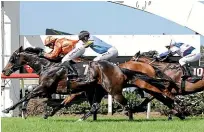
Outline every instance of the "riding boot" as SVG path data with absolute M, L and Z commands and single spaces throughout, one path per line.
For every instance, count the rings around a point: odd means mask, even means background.
M 70 76 L 78 76 L 78 74 L 75 68 L 71 65 L 69 61 L 66 61 L 61 64 L 67 68 L 67 69 L 71 71 L 71 75 L 67 75 Z
M 186 80 L 184 79 L 187 79 L 189 77 L 191 77 L 191 74 L 187 64 L 183 65 L 182 68 L 183 74 L 182 79 Z

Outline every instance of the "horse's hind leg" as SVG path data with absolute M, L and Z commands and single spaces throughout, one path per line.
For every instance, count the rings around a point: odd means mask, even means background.
M 58 106 L 54 107 L 51 113 L 50 114 L 46 113 L 44 116 L 44 119 L 46 119 L 50 116 L 52 116 L 62 108 L 66 106 L 67 104 L 68 106 L 68 102 L 69 103 L 75 99 L 76 99 L 76 97 L 81 95 L 82 93 L 81 91 L 80 93 L 72 94 L 71 95 L 66 97 Z
M 163 95 L 159 94 L 156 94 L 155 92 L 154 97 L 160 101 L 169 108 L 171 109 L 173 114 L 181 119 L 185 119 L 185 117 L 181 111 L 181 107 L 177 104 L 174 103 L 174 100 L 171 99 L 167 97 L 166 99 Z M 169 119 L 171 117 L 170 115 Z
M 142 103 L 135 107 L 134 107 L 132 111 L 135 112 L 145 111 L 147 109 L 143 107 L 148 105 L 147 104 L 155 98 L 156 97 L 154 97 L 150 95 L 150 96 L 147 97 Z
M 133 116 L 131 108 L 127 105 L 127 101 L 128 102 L 126 98 L 122 95 L 122 92 L 121 94 L 117 94 L 113 95 L 113 98 L 123 106 L 124 115 L 125 114 L 129 116 L 129 120 L 133 120 Z
M 91 106 L 90 112 L 89 110 L 84 116 L 79 119 L 79 121 L 85 120 L 93 114 L 94 114 L 94 119 L 92 120 L 96 120 L 97 116 L 97 112 L 100 107 L 100 103 L 102 99 L 105 95 L 105 91 L 104 93 L 105 90 L 102 88 L 94 88 L 93 90 L 89 89 L 90 90 L 86 91 L 86 93 L 89 103 Z
M 89 117 L 94 113 L 99 110 L 100 106 L 100 104 L 98 103 L 94 103 L 91 107 L 90 111 L 87 112 L 83 117 L 78 120 L 79 121 L 85 120 Z
M 45 114 L 43 117 L 45 119 L 46 119 L 50 116 L 52 116 L 58 111 L 65 106 L 63 105 L 65 104 L 61 104 L 53 108 L 53 112 L 52 110 L 51 114 L 48 114 L 47 110 Z

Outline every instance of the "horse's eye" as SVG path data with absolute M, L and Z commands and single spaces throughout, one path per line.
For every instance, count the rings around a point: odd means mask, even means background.
M 11 63 L 14 63 L 14 59 L 13 56 L 10 60 Z

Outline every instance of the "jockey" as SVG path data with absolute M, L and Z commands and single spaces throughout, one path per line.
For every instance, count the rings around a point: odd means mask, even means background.
M 170 45 L 166 45 L 165 47 L 169 50 L 165 52 L 160 54 L 159 57 L 159 58 L 163 58 L 171 54 L 172 55 L 176 54 L 176 52 L 179 56 L 183 57 L 179 60 L 179 62 L 182 68 L 182 70 L 184 74 L 182 77 L 184 79 L 185 79 L 191 76 L 190 71 L 188 67 L 187 63 L 190 62 L 198 61 L 201 57 L 201 56 L 200 52 L 196 51 L 195 47 L 192 46 L 185 43 L 176 42 L 173 40 L 172 39 Z
M 43 56 L 49 59 L 54 59 L 60 56 L 64 56 L 72 50 L 78 42 L 78 40 L 72 40 L 65 38 L 59 38 L 59 39 L 52 36 L 48 36 L 45 40 L 44 45 L 52 49 L 54 49 L 49 53 L 45 53 Z M 69 68 L 71 71 L 72 72 L 76 72 L 75 68 L 73 66 L 69 66 Z
M 78 57 L 84 54 L 85 53 L 85 49 L 89 47 L 94 51 L 99 54 L 96 58 L 93 59 L 93 61 L 104 60 L 108 60 L 112 58 L 116 58 L 118 55 L 118 50 L 114 47 L 109 44 L 106 43 L 98 38 L 94 36 L 91 36 L 89 32 L 87 31 L 81 31 L 78 36 L 79 38 L 79 40 L 74 49 L 66 55 L 64 57 L 62 60 L 62 63 L 67 63 L 67 65 L 71 65 L 69 63 L 69 61 Z M 75 74 L 77 73 L 72 73 Z

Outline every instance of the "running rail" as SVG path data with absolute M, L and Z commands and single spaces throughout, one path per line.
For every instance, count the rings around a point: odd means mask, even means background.
M 23 98 L 25 95 L 25 91 L 24 82 L 24 78 L 39 78 L 39 75 L 38 75 L 34 73 L 14 73 L 9 76 L 6 76 L 2 74 L 1 75 L 1 79 L 20 79 L 21 83 L 20 82 L 21 85 Z M 26 117 L 24 111 L 22 111 L 21 115 L 24 120 Z
M 16 77 L 16 79 L 19 78 L 39 78 L 39 75 L 38 75 L 34 73 L 14 73 L 9 76 L 6 76 L 2 74 L 1 75 L 1 79 L 11 79 L 11 78 L 15 79 Z

